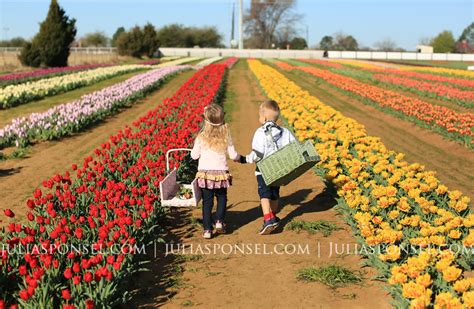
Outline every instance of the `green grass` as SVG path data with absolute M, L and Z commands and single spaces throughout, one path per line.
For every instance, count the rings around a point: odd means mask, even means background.
M 233 90 L 227 89 L 225 97 L 224 106 L 225 115 L 225 119 L 224 119 L 226 123 L 230 123 L 232 120 L 232 115 L 236 110 L 238 106 L 236 100 L 236 94 Z
M 177 259 L 180 262 L 198 261 L 199 261 L 203 259 L 203 255 L 197 254 L 181 254 L 183 255 L 179 255 Z
M 194 306 L 194 302 L 190 300 L 186 300 L 182 302 L 181 305 L 185 307 L 192 306 Z
M 110 78 L 85 87 L 80 88 L 36 101 L 34 101 L 16 106 L 8 109 L 0 110 L 0 127 L 3 127 L 13 119 L 18 117 L 27 116 L 33 113 L 43 112 L 54 106 L 66 103 L 79 99 L 83 95 L 91 93 L 124 81 L 136 75 L 145 72 L 141 70 Z
M 188 219 L 188 221 L 189 225 L 193 228 L 199 228 L 203 226 L 202 221 L 202 219 L 192 216 Z
M 334 231 L 341 230 L 342 228 L 335 224 L 329 221 L 324 220 L 320 220 L 312 222 L 302 221 L 296 221 L 294 220 L 290 222 L 285 226 L 285 230 L 290 230 L 299 232 L 302 231 L 306 231 L 312 234 L 317 232 L 321 232 L 325 237 L 329 236 Z
M 301 281 L 310 282 L 319 282 L 330 287 L 339 287 L 344 286 L 350 284 L 356 284 L 362 282 L 362 274 L 358 271 L 353 271 L 342 266 L 336 265 L 330 265 L 324 266 L 318 268 L 314 267 L 305 268 L 298 271 L 297 275 L 297 279 Z
M 221 272 L 214 272 L 210 271 L 205 274 L 208 276 L 215 276 L 221 274 Z

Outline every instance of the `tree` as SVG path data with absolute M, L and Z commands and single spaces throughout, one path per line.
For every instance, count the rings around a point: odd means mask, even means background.
M 339 32 L 335 34 L 335 41 L 333 47 L 335 50 L 339 50 L 346 51 L 344 50 L 354 51 L 358 49 L 358 43 L 356 39 L 352 36 L 351 35 L 347 35 L 341 32 Z
M 145 55 L 151 58 L 157 50 L 159 46 L 159 42 L 155 28 L 152 24 L 148 23 L 144 26 L 143 31 L 143 39 L 142 43 L 143 47 L 142 50 Z
M 305 39 L 300 37 L 295 37 L 289 42 L 290 48 L 291 49 L 302 50 L 308 47 L 307 43 Z
M 157 34 L 160 46 L 167 47 L 185 47 L 185 26 L 178 24 L 173 24 L 162 27 Z
M 293 12 L 293 10 L 296 0 L 252 0 L 250 9 L 249 9 L 244 17 L 244 21 L 245 33 L 247 37 L 246 41 L 250 48 L 271 48 L 273 44 L 277 43 L 278 32 L 283 30 L 287 32 L 289 27 L 294 27 L 294 24 L 302 18 L 302 16 Z
M 32 44 L 34 43 L 27 42 L 23 47 L 22 51 L 18 57 L 20 61 L 23 65 L 25 65 L 33 67 L 39 67 L 41 64 L 41 60 L 40 51 L 37 44 Z
M 16 37 L 9 40 L 4 40 L 0 41 L 0 47 L 23 47 L 27 42 L 24 38 L 20 37 Z
M 170 24 L 160 29 L 157 34 L 159 45 L 165 47 L 192 47 L 196 46 L 205 47 L 222 47 L 222 36 L 215 27 L 204 27 L 200 28 L 194 27 L 188 27 L 178 24 Z
M 139 26 L 134 26 L 130 31 L 122 33 L 118 38 L 116 44 L 117 42 L 117 50 L 120 55 L 129 55 L 138 58 L 142 56 L 144 52 L 143 43 L 143 33 Z
M 449 31 L 445 30 L 439 34 L 433 39 L 432 44 L 435 53 L 449 53 L 454 51 L 456 43 L 453 35 L 451 31 Z
M 69 56 L 71 43 L 73 42 L 76 34 L 75 19 L 71 19 L 66 15 L 64 10 L 58 5 L 57 0 L 52 0 L 49 9 L 46 19 L 41 23 L 39 32 L 33 39 L 31 45 L 26 45 L 19 57 L 20 59 L 27 62 L 21 62 L 25 65 L 36 66 L 42 65 L 50 67 L 67 66 L 67 60 Z M 37 59 L 39 50 L 40 63 L 38 65 L 38 61 L 28 62 L 32 59 Z M 26 53 L 33 53 L 33 55 L 29 55 Z
M 86 34 L 81 40 L 81 45 L 85 47 L 99 47 L 99 46 L 103 47 L 107 46 L 109 39 L 105 34 L 105 33 L 100 31 L 96 31 L 96 32 Z
M 324 36 L 321 40 L 319 44 L 319 48 L 323 50 L 329 50 L 333 49 L 333 47 L 334 41 L 332 36 Z
M 375 48 L 380 51 L 391 52 L 396 50 L 397 49 L 396 42 L 389 38 L 386 38 L 379 41 L 374 44 Z
M 123 27 L 119 27 L 115 32 L 112 37 L 111 42 L 111 46 L 116 47 L 116 43 L 118 38 L 120 35 L 121 34 L 125 32 L 125 28 Z
M 424 45 L 431 46 L 432 41 L 433 39 L 429 37 L 423 37 L 419 39 L 419 43 L 420 45 Z
M 193 40 L 193 46 L 208 47 L 221 47 L 222 36 L 215 27 L 204 27 L 200 28 L 188 28 L 188 33 L 190 33 Z
M 456 51 L 462 53 L 470 53 L 474 52 L 474 22 L 473 22 L 464 29 L 462 33 L 458 39 L 456 43 Z

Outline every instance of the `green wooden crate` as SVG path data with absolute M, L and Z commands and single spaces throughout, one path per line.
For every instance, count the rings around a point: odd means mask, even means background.
M 262 175 L 265 182 L 268 186 L 281 186 L 289 183 L 304 173 L 321 160 L 316 150 L 310 141 L 299 143 L 298 141 L 294 141 L 278 150 L 278 151 L 263 159 L 257 163 L 258 168 Z

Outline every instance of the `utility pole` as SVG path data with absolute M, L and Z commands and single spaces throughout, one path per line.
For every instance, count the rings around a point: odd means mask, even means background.
M 306 40 L 307 48 L 309 49 L 310 44 L 309 41 L 309 28 L 307 24 L 306 25 Z
M 240 10 L 239 17 L 239 49 L 243 49 L 243 0 L 239 0 L 239 12 Z
M 234 33 L 235 23 L 235 2 L 233 3 L 232 14 L 232 18 L 231 31 L 230 46 L 228 47 L 232 48 L 235 43 L 234 39 L 235 39 Z

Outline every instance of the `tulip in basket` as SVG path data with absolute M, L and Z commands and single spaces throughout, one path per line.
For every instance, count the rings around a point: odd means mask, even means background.
M 201 199 L 201 191 L 198 186 L 196 180 L 194 180 L 189 184 L 181 184 L 177 182 L 177 171 L 175 167 L 170 173 L 169 162 L 169 153 L 176 151 L 191 151 L 191 149 L 183 148 L 178 148 L 176 149 L 170 149 L 166 154 L 166 159 L 167 175 L 160 183 L 160 187 L 161 205 L 167 207 L 196 207 Z

